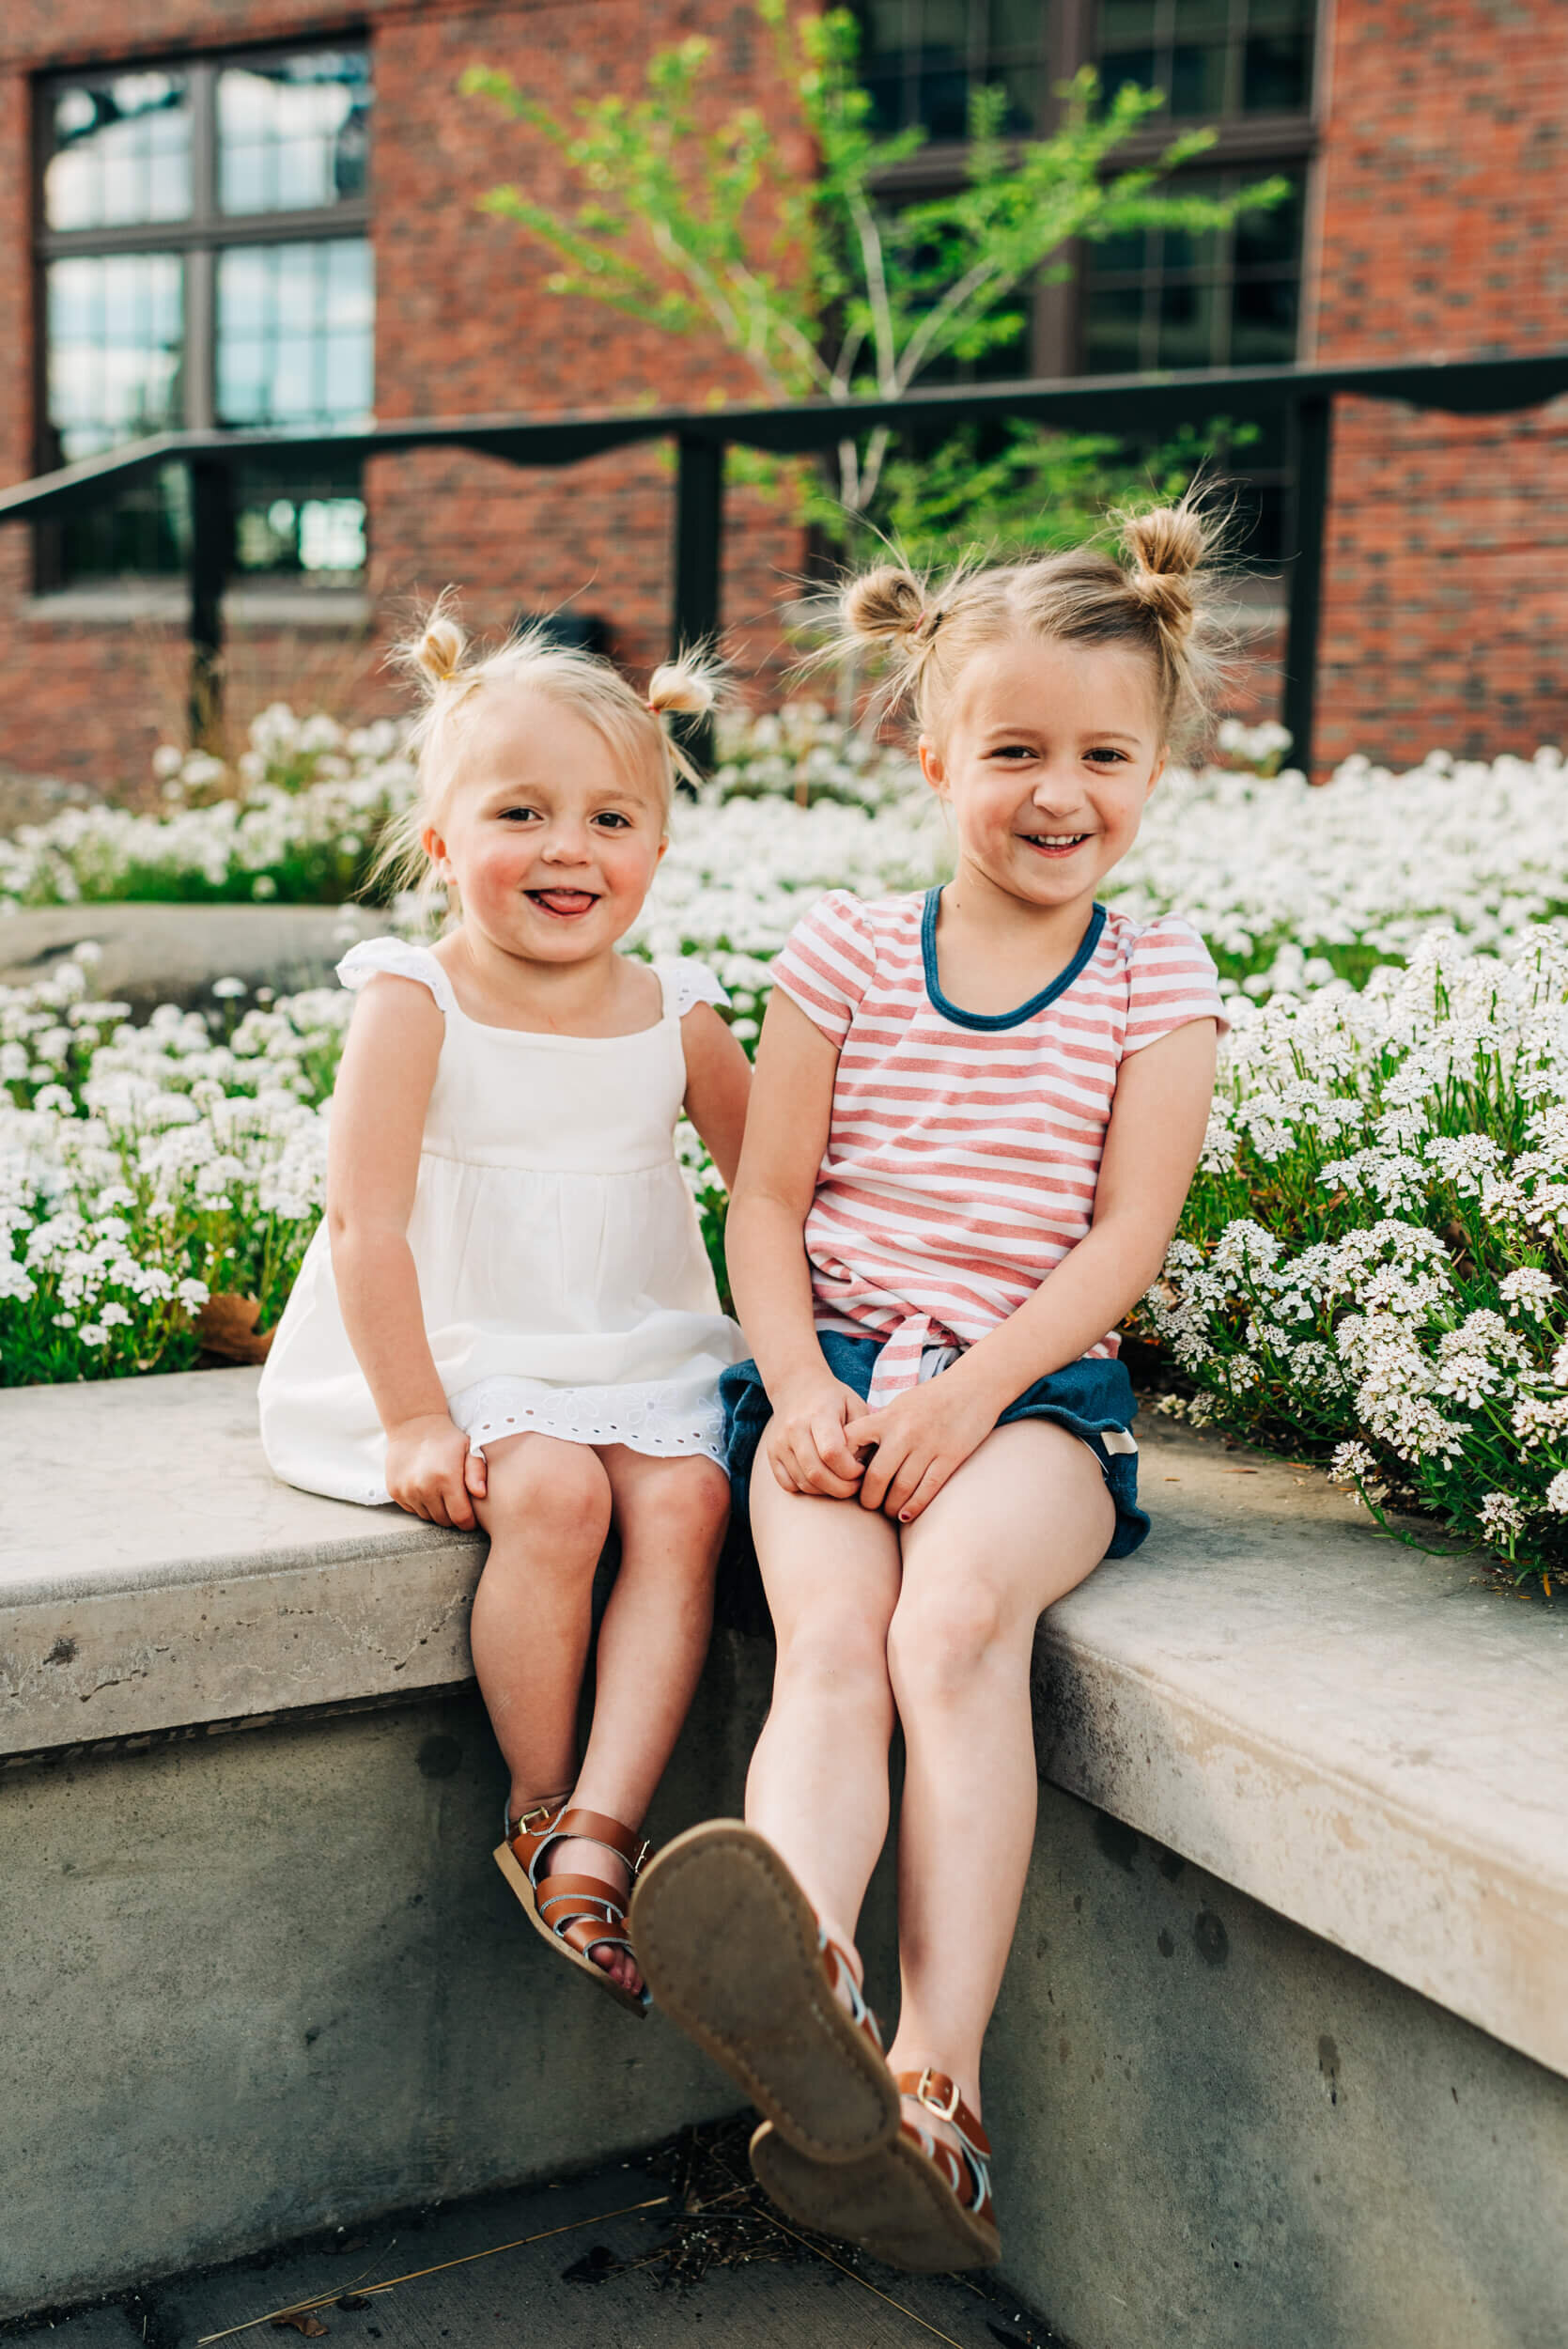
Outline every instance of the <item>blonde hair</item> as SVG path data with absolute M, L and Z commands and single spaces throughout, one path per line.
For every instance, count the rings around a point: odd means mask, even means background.
M 501 684 L 527 686 L 588 722 L 627 766 L 652 771 L 667 813 L 678 779 L 700 782 L 698 771 L 661 723 L 665 714 L 705 715 L 716 706 L 718 672 L 711 660 L 684 652 L 653 671 L 644 699 L 608 660 L 553 641 L 547 621 L 518 630 L 495 648 L 471 656 L 470 642 L 457 615 L 456 592 L 448 587 L 387 657 L 387 663 L 411 677 L 424 704 L 408 739 L 420 779 L 417 795 L 384 834 L 368 883 L 430 893 L 435 877 L 421 836 L 441 813 L 458 770 L 466 720 L 485 690 Z
M 885 699 L 891 707 L 912 706 L 924 731 L 936 726 L 964 667 L 981 648 L 1023 632 L 1085 646 L 1126 646 L 1145 652 L 1153 664 L 1161 740 L 1185 751 L 1207 729 L 1224 684 L 1229 646 L 1209 604 L 1218 530 L 1189 495 L 1177 506 L 1113 515 L 1122 558 L 1090 546 L 1014 564 L 959 568 L 940 581 L 892 564 L 848 582 L 839 599 L 838 648 L 869 642 L 884 648 L 892 668 Z

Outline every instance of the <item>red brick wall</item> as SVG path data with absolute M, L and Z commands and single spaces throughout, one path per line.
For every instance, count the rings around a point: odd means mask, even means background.
M 371 23 L 376 86 L 372 198 L 378 290 L 377 413 L 383 418 L 691 401 L 755 393 L 744 367 L 722 350 L 677 342 L 592 305 L 569 306 L 544 288 L 551 260 L 516 227 L 478 213 L 474 199 L 496 181 L 518 178 L 545 198 L 567 199 L 570 184 L 548 148 L 455 89 L 465 65 L 491 62 L 554 101 L 638 86 L 651 48 L 701 30 L 715 41 L 715 103 L 724 109 L 759 94 L 754 15 L 724 0 L 509 0 L 509 6 L 377 8 L 346 20 Z M 669 451 L 655 443 L 537 474 L 458 452 L 377 459 L 368 477 L 377 630 L 382 639 L 403 622 L 414 598 L 455 582 L 479 627 L 504 627 L 519 608 L 546 609 L 567 598 L 609 620 L 615 653 L 640 669 L 663 657 L 669 635 L 674 474 Z M 163 630 L 61 624 L 25 611 L 28 553 L 23 532 L 0 533 L 0 622 L 11 650 L 0 653 L 0 763 L 124 783 L 145 775 L 151 748 L 178 713 L 179 649 Z M 105 0 L 8 0 L 0 63 L 0 479 L 32 472 L 28 288 L 29 71 L 127 55 L 126 10 Z M 245 630 L 232 642 L 230 715 L 241 723 L 268 698 L 352 692 L 352 715 L 397 706 L 397 692 L 377 670 L 375 649 L 354 640 Z M 732 652 L 743 672 L 765 662 L 774 645 L 770 614 L 803 557 L 800 535 L 751 490 L 732 493 L 723 595 Z M 330 38 L 342 20 L 300 0 L 182 0 L 158 9 L 157 55 L 306 32 Z
M 487 59 L 554 97 L 635 85 L 651 46 L 699 29 L 716 40 L 721 103 L 768 88 L 748 0 L 509 0 L 495 6 L 369 5 L 339 17 L 315 0 L 163 0 L 155 12 L 113 0 L 8 0 L 0 22 L 0 479 L 24 478 L 32 464 L 28 75 L 135 53 L 126 29 L 158 20 L 147 55 L 371 23 L 378 92 L 373 195 L 379 295 L 378 412 L 395 416 L 688 399 L 749 388 L 737 363 L 548 295 L 546 258 L 515 229 L 474 211 L 474 198 L 499 179 L 524 178 L 543 195 L 566 193 L 551 156 L 453 89 L 465 64 Z M 1321 0 L 1328 17 L 1305 356 L 1327 361 L 1533 350 L 1567 341 L 1568 240 L 1562 198 L 1568 64 L 1560 0 Z M 1557 415 L 1468 423 L 1342 403 L 1336 435 L 1319 738 L 1325 761 L 1358 749 L 1401 763 L 1435 747 L 1485 754 L 1568 737 L 1560 644 L 1568 616 L 1560 550 L 1568 532 L 1568 433 Z M 379 460 L 369 475 L 378 626 L 384 634 L 416 593 L 458 581 L 482 625 L 568 597 L 611 620 L 617 651 L 644 666 L 663 650 L 669 603 L 672 484 L 666 455 L 651 446 L 545 475 L 444 453 Z M 26 543 L 16 530 L 0 536 L 0 762 L 102 779 L 134 779 L 178 705 L 178 650 L 146 630 L 68 626 L 25 614 Z M 271 696 L 351 692 L 359 710 L 390 704 L 366 646 L 249 632 L 233 646 L 235 716 Z M 774 640 L 772 615 L 803 550 L 778 515 L 737 492 L 726 549 L 725 609 L 741 665 L 761 661 Z
M 1568 339 L 1568 45 L 1561 0 L 1334 0 L 1325 143 L 1319 163 L 1322 230 L 1315 334 L 1303 355 L 1325 363 L 1495 354 L 1561 347 Z M 1363 402 L 1340 402 L 1336 420 L 1318 748 L 1328 762 L 1356 750 L 1403 764 L 1436 747 L 1480 756 L 1568 739 L 1568 679 L 1561 650 L 1568 629 L 1568 412 L 1464 421 Z

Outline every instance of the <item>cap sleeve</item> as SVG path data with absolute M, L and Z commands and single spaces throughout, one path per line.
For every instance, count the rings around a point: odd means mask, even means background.
M 457 1013 L 458 1007 L 449 977 L 431 951 L 403 940 L 388 937 L 362 941 L 351 948 L 336 965 L 336 974 L 342 986 L 356 992 L 371 978 L 382 972 L 416 980 L 427 987 L 443 1014 Z
M 771 979 L 833 1043 L 841 1045 L 876 972 L 875 941 L 863 908 L 848 892 L 833 891 L 818 901 L 796 926 L 771 966 Z
M 1229 1024 L 1219 989 L 1216 967 L 1204 941 L 1188 922 L 1172 914 L 1147 924 L 1134 943 L 1129 959 L 1127 1020 L 1123 1048 L 1124 1057 L 1198 1019 L 1213 1019 L 1223 1034 Z
M 727 1006 L 730 998 L 710 967 L 694 957 L 680 957 L 660 962 L 657 966 L 667 1005 L 678 1020 L 700 1002 Z

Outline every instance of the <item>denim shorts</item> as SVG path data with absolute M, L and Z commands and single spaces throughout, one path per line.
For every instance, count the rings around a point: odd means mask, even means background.
M 1108 1435 L 1127 1438 L 1138 1408 L 1126 1365 L 1118 1359 L 1085 1357 L 1032 1383 L 999 1415 L 998 1426 L 1031 1418 L 1058 1423 L 1086 1444 L 1097 1458 L 1117 1516 L 1106 1557 L 1125 1558 L 1140 1547 L 1150 1530 L 1150 1518 L 1137 1502 L 1137 1449 L 1111 1448 Z M 772 1410 L 755 1362 L 749 1359 L 724 1369 L 720 1381 L 732 1498 L 732 1529 L 721 1575 L 720 1618 L 741 1628 L 766 1627 L 768 1620 L 749 1531 L 749 1486 L 754 1457 Z M 831 1376 L 862 1396 L 868 1395 L 882 1341 L 819 1330 L 817 1339 Z

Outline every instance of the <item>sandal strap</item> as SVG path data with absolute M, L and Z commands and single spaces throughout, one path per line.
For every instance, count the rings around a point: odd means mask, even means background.
M 583 1875 L 545 1876 L 536 1888 L 537 1907 L 540 1914 L 565 1900 L 583 1900 L 610 1908 L 624 1920 L 628 1906 L 628 1896 L 623 1890 L 600 1877 Z
M 901 2132 L 935 2168 L 961 2206 L 979 2221 L 995 2224 L 989 2164 L 991 2150 L 988 2139 L 974 2113 L 965 2105 L 950 2077 L 928 2068 L 896 2076 L 898 2091 L 953 2126 L 960 2140 L 957 2148 L 918 2124 L 901 2118 Z M 963 2191 L 967 2170 L 970 2192 Z
M 830 1985 L 836 1997 L 841 1989 L 847 2003 L 850 2019 L 871 2041 L 879 2055 L 885 2051 L 877 2019 L 867 2002 L 848 1956 L 841 1946 L 819 1928 L 818 1950 Z
M 551 1928 L 557 1938 L 584 1956 L 591 1957 L 595 1949 L 608 1947 L 635 1955 L 629 1937 L 623 1926 L 583 1916 L 573 1918 L 562 1925 Z
M 634 1884 L 651 1852 L 652 1845 L 622 1823 L 606 1815 L 572 1806 L 557 1812 L 534 1845 L 532 1865 L 536 1867 L 549 1844 L 560 1837 L 591 1842 L 611 1852 L 627 1866 Z
M 901 2095 L 909 2097 L 952 2125 L 961 2139 L 983 2161 L 988 2161 L 992 2154 L 991 2144 L 978 2118 L 964 2102 L 953 2077 L 927 2066 L 917 2072 L 912 2071 L 897 2074 L 895 2083 Z

